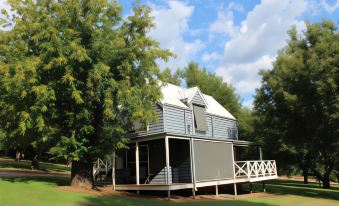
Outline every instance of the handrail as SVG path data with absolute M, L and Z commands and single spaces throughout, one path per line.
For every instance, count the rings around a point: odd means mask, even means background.
M 234 164 L 234 173 L 236 178 L 243 178 L 245 177 L 249 179 L 254 177 L 256 178 L 261 177 L 272 176 L 276 176 L 277 174 L 277 169 L 275 160 L 253 160 L 249 161 L 235 161 Z

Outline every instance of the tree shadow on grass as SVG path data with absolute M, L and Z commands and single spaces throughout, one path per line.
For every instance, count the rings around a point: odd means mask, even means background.
M 24 177 L 0 177 L 1 180 L 6 181 L 13 183 L 17 183 L 18 182 L 22 183 L 41 182 L 46 183 L 53 184 L 57 186 L 62 186 L 71 184 L 70 183 L 70 178 L 66 177 L 48 176 L 28 176 Z
M 2 168 L 7 169 L 5 168 L 23 169 L 31 169 L 31 162 L 24 160 L 19 162 L 11 161 L 5 160 L 7 161 L 0 161 L 0 169 Z M 71 170 L 71 168 L 70 167 L 62 166 L 50 163 L 41 162 L 39 163 L 40 169 L 38 170 L 43 171 L 49 171 L 49 170 L 57 172 L 67 172 Z
M 331 189 L 324 189 L 317 186 L 317 184 L 313 183 L 307 184 L 303 184 L 303 182 L 294 180 L 275 180 L 271 181 L 266 182 L 266 190 L 268 193 L 284 195 L 292 195 L 308 197 L 317 198 L 330 199 L 335 200 L 339 200 L 339 189 L 338 187 L 334 187 Z M 258 191 L 262 190 L 261 188 L 261 184 L 259 183 L 255 183 L 254 186 L 254 190 L 258 190 Z
M 143 198 L 132 198 L 120 196 L 89 196 L 91 197 L 86 197 L 87 201 L 81 204 L 84 206 L 112 206 L 110 205 L 119 206 L 160 206 L 158 205 L 165 206 L 171 206 L 175 205 L 182 206 L 180 205 L 189 206 L 275 206 L 275 205 L 263 203 L 254 202 L 250 202 L 245 200 L 202 200 L 204 201 L 194 200 L 186 202 L 178 202 L 162 200 L 147 200 Z

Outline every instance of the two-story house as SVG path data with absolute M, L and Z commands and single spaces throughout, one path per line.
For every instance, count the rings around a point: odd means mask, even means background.
M 212 97 L 204 94 L 196 87 L 186 89 L 170 84 L 168 84 L 162 88 L 163 98 L 155 107 L 159 118 L 157 122 L 151 122 L 148 126 L 135 125 L 135 131 L 130 138 L 129 149 L 116 152 L 113 173 L 113 187 L 117 190 L 159 190 L 168 191 L 169 198 L 171 190 L 187 189 L 192 188 L 193 197 L 199 187 L 214 186 L 218 193 L 218 185 L 233 184 L 236 193 L 237 183 L 260 181 L 277 178 L 276 165 L 275 160 L 262 160 L 261 150 L 260 146 L 250 142 L 238 140 L 237 119 L 231 114 Z M 254 161 L 236 161 L 236 148 L 245 146 L 259 146 L 260 158 Z

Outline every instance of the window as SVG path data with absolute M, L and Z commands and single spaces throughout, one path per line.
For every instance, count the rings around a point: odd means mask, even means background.
M 233 139 L 238 139 L 238 132 L 236 128 L 231 129 L 233 128 L 229 128 L 227 129 L 228 137 L 228 138 Z
M 142 123 L 139 121 L 135 121 L 133 125 L 133 131 L 137 132 L 138 131 L 148 131 L 149 129 L 148 124 Z
M 208 131 L 207 121 L 206 116 L 206 108 L 201 106 L 195 105 L 193 105 L 194 115 L 194 120 L 196 130 L 201 131 Z

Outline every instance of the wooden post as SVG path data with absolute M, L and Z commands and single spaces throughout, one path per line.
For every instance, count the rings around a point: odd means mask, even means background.
M 249 184 L 250 188 L 250 193 L 252 194 L 253 193 L 252 186 L 252 182 L 249 183 L 250 185 Z
M 237 196 L 237 187 L 235 181 L 236 181 L 235 170 L 235 165 L 234 150 L 234 146 L 232 142 L 232 148 L 231 146 L 232 150 L 232 161 L 233 159 L 232 164 L 233 175 L 234 185 L 234 195 Z
M 116 185 L 115 180 L 115 157 L 116 159 L 115 154 L 115 150 L 113 150 L 112 161 L 112 182 L 114 192 L 116 189 L 115 183 Z
M 135 147 L 135 151 L 136 167 L 136 184 L 138 185 L 140 184 L 139 179 L 139 145 L 137 140 Z M 137 194 L 139 194 L 139 190 L 137 190 Z
M 216 197 L 219 197 L 218 186 L 219 185 L 215 185 Z
M 263 192 L 266 192 L 265 183 L 264 181 L 262 182 L 263 186 Z
M 166 135 L 165 140 L 165 146 L 166 162 L 166 184 L 169 185 L 170 185 L 170 167 L 169 152 L 169 139 Z M 168 190 L 168 199 L 170 199 L 170 187 Z
M 196 184 L 195 175 L 195 169 L 194 154 L 193 141 L 194 141 L 191 137 L 189 141 L 190 151 L 190 155 L 191 171 L 191 181 L 193 185 L 192 192 L 193 198 L 195 199 Z
M 237 187 L 235 182 L 234 185 L 234 195 L 237 196 Z
M 262 154 L 262 147 L 260 145 L 259 150 L 260 160 L 262 160 L 263 159 Z

